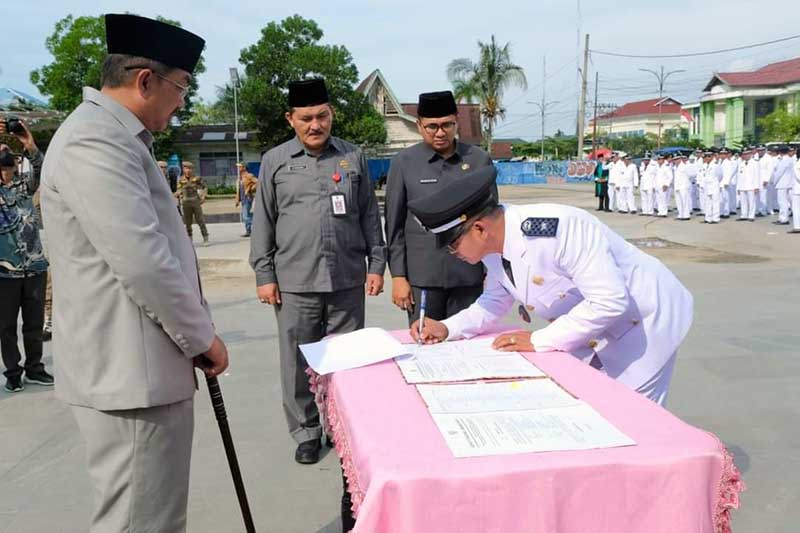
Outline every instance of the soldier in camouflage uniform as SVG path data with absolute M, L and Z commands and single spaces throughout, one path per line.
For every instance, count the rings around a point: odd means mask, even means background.
M 180 201 L 183 215 L 183 220 L 190 238 L 192 237 L 192 230 L 193 220 L 199 225 L 203 239 L 204 244 L 208 243 L 208 233 L 203 215 L 202 204 L 205 202 L 207 190 L 205 182 L 198 176 L 193 176 L 193 171 L 194 165 L 190 162 L 184 162 L 182 166 L 183 170 L 183 175 L 178 181 L 176 196 Z

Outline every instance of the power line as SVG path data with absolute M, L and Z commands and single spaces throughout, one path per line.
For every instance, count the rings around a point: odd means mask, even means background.
M 717 54 L 743 50 L 758 47 L 774 44 L 800 38 L 800 34 L 783 38 L 749 45 L 702 52 L 678 54 L 651 55 L 629 54 L 596 50 L 589 50 L 593 54 L 630 58 L 647 58 L 656 59 L 693 57 Z

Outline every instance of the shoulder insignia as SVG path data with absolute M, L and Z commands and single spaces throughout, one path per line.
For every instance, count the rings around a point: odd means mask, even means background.
M 524 235 L 528 237 L 556 237 L 559 219 L 557 218 L 539 218 L 531 217 L 524 220 L 521 225 L 521 230 Z

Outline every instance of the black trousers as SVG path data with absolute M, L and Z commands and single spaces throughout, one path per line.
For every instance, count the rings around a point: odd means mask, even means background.
M 597 184 L 599 188 L 597 195 L 599 203 L 598 210 L 603 210 L 607 211 L 610 209 L 609 205 L 608 186 L 608 182 L 601 182 Z
M 17 327 L 20 309 L 22 313 L 22 330 L 25 355 L 24 371 L 37 373 L 45 368 L 42 362 L 44 311 L 44 299 L 47 275 L 43 273 L 24 278 L 0 278 L 0 347 L 3 363 L 6 369 L 4 373 L 7 378 L 18 377 L 22 375 L 24 368 L 20 366 L 21 356 L 18 346 Z
M 426 290 L 426 317 L 439 321 L 449 317 L 468 307 L 477 300 L 483 291 L 483 285 L 456 287 L 447 289 L 438 287 L 422 287 L 412 286 L 415 305 L 408 311 L 409 325 L 419 318 L 422 288 Z

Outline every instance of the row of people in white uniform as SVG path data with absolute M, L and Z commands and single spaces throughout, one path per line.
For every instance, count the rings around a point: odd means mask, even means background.
M 634 191 L 639 188 L 641 215 L 667 217 L 671 199 L 674 195 L 678 220 L 689 220 L 694 209 L 705 215 L 705 222 L 714 224 L 739 212 L 739 220 L 752 221 L 757 217 L 778 213 L 778 218 L 773 224 L 788 225 L 791 212 L 793 228 L 789 233 L 800 233 L 800 164 L 795 147 L 784 145 L 746 149 L 739 155 L 723 149 L 718 152 L 698 151 L 691 157 L 680 155 L 672 157 L 661 154 L 655 160 L 646 155 L 638 167 L 626 156 L 622 158 L 615 156 L 604 167 L 608 172 L 609 208 L 618 212 L 637 214 L 637 209 Z

